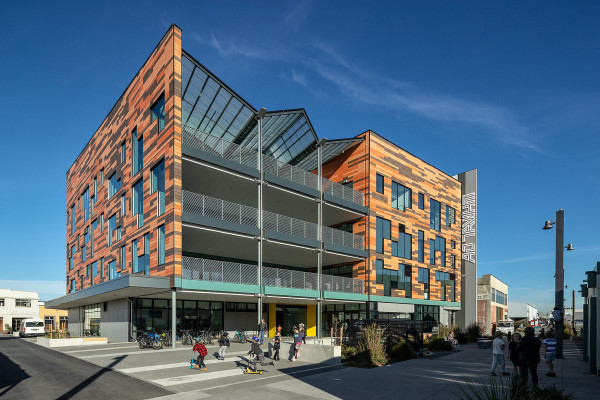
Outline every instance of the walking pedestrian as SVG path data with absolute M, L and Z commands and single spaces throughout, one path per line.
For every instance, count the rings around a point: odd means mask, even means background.
M 299 328 L 299 332 L 301 335 L 303 344 L 306 344 L 306 331 L 304 323 L 300 323 Z
M 300 334 L 298 329 L 294 329 L 294 343 L 293 348 L 294 352 L 291 361 L 295 361 L 298 357 L 299 348 L 301 347 L 302 342 L 302 338 Z
M 509 359 L 513 366 L 515 373 L 518 374 L 519 372 L 519 353 L 517 349 L 518 344 L 521 338 L 521 333 L 515 332 L 512 336 L 508 346 L 509 352 Z
M 528 375 L 531 372 L 533 387 L 536 388 L 538 384 L 538 379 L 537 368 L 540 361 L 540 353 L 541 342 L 539 338 L 535 337 L 535 330 L 531 327 L 527 327 L 524 331 L 525 335 L 519 342 L 517 346 L 517 350 L 519 353 L 519 362 L 521 373 L 521 383 L 525 386 L 527 385 Z
M 545 356 L 544 360 L 550 371 L 544 375 L 550 377 L 556 377 L 553 366 L 553 362 L 556 358 L 556 340 L 553 334 L 548 333 L 542 343 L 543 347 L 543 351 Z
M 219 337 L 218 342 L 220 346 L 219 353 L 219 358 L 220 360 L 224 360 L 225 352 L 228 347 L 230 347 L 230 342 L 228 336 L 228 332 L 224 332 L 220 339 Z
M 281 343 L 281 332 L 279 331 L 277 331 L 275 336 L 273 340 L 274 345 L 273 348 L 275 352 L 274 351 L 273 360 L 276 361 L 280 361 L 279 354 L 280 347 Z
M 498 331 L 495 336 L 496 336 L 492 344 L 493 350 L 493 360 L 490 373 L 490 376 L 496 376 L 495 370 L 499 363 L 501 369 L 501 375 L 509 375 L 505 370 L 505 365 L 504 352 L 505 346 L 504 342 L 502 338 L 504 334 L 500 331 Z
M 264 319 L 261 319 L 261 321 L 258 325 L 258 329 L 260 345 L 263 345 L 265 332 L 267 331 L 267 326 Z

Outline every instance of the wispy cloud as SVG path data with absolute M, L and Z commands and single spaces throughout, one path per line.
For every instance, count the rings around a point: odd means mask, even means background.
M 530 129 L 520 122 L 515 113 L 506 108 L 482 102 L 462 99 L 449 95 L 425 93 L 410 82 L 404 82 L 376 74 L 361 68 L 356 64 L 348 60 L 330 44 L 323 42 L 314 42 L 297 49 L 270 44 L 263 44 L 260 48 L 241 40 L 230 40 L 218 38 L 213 34 L 208 41 L 197 35 L 193 36 L 199 42 L 212 47 L 225 57 L 239 56 L 258 60 L 275 61 L 302 66 L 314 76 L 314 84 L 323 85 L 315 79 L 334 86 L 342 96 L 357 104 L 384 108 L 403 113 L 408 112 L 433 120 L 471 125 L 479 129 L 482 133 L 507 146 L 543 153 Z M 292 70 L 291 80 L 305 87 L 309 87 L 306 73 L 301 75 Z

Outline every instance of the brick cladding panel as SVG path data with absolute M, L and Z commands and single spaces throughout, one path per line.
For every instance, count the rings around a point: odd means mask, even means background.
M 108 263 L 117 259 L 117 269 L 124 275 L 132 272 L 132 241 L 138 238 L 138 256 L 142 249 L 142 238 L 145 233 L 151 233 L 150 258 L 151 276 L 173 276 L 174 272 L 180 274 L 181 254 L 174 249 L 181 240 L 181 101 L 178 97 L 181 89 L 181 30 L 173 25 L 167 32 L 68 171 L 67 176 L 67 250 L 66 271 L 68 292 L 70 279 L 75 277 L 77 291 L 81 289 L 79 275 L 86 275 L 86 267 L 97 260 L 99 270 L 101 257 L 105 263 L 105 275 L 100 277 L 100 270 L 93 283 L 97 284 L 108 279 Z M 150 195 L 151 169 L 162 160 L 165 164 L 165 213 L 157 217 L 157 199 L 155 195 Z M 73 256 L 73 269 L 69 271 L 69 250 L 79 237 L 82 244 L 85 229 L 91 229 L 91 224 L 95 219 L 99 222 L 94 234 L 94 256 L 90 257 L 89 250 L 86 262 L 82 262 L 82 253 L 79 249 Z M 131 215 L 132 186 L 143 178 L 143 227 L 137 229 L 137 218 Z M 93 193 L 94 178 L 97 178 L 98 189 L 94 213 L 84 222 L 83 209 L 76 204 L 86 188 L 90 187 L 90 198 Z M 143 137 L 143 169 L 132 177 L 132 131 Z M 157 120 L 151 122 L 151 106 L 164 94 L 165 100 L 165 128 L 158 133 Z M 165 225 L 165 263 L 159 267 L 157 253 L 157 227 Z M 122 230 L 121 240 L 113 239 L 113 244 L 108 246 L 108 220 L 116 212 L 118 225 Z M 114 172 L 121 180 L 121 189 L 108 200 L 108 180 Z M 126 245 L 127 262 L 125 269 L 121 270 L 118 250 Z M 69 216 L 72 204 L 75 204 L 76 224 L 75 232 L 71 234 Z M 127 204 L 126 215 L 120 215 L 122 194 L 126 194 Z M 126 159 L 121 163 L 120 150 L 122 142 L 126 142 Z M 100 186 L 100 170 L 104 170 L 105 184 Z M 101 232 L 100 219 L 104 213 L 105 230 Z M 90 286 L 90 276 L 84 282 L 84 287 Z
M 461 185 L 458 181 L 374 133 L 369 131 L 358 136 L 366 140 L 327 163 L 323 169 L 323 176 L 333 181 L 340 182 L 344 179 L 353 182 L 353 187 L 366 194 L 365 203 L 370 209 L 368 231 L 366 231 L 366 217 L 356 221 L 353 228 L 353 233 L 364 235 L 369 252 L 366 266 L 363 262 L 356 264 L 353 277 L 365 279 L 370 295 L 383 295 L 383 285 L 376 283 L 375 259 L 383 259 L 385 268 L 397 269 L 399 264 L 406 264 L 412 266 L 412 298 L 423 299 L 424 295 L 423 284 L 418 283 L 418 268 L 428 268 L 430 272 L 430 300 L 441 300 L 441 286 L 435 279 L 435 271 L 447 272 L 455 275 L 456 294 L 455 301 L 460 302 L 461 295 L 460 288 L 461 243 L 460 214 Z M 384 254 L 376 253 L 376 216 L 390 220 L 392 226 L 391 239 L 397 239 L 399 234 L 399 224 L 405 225 L 407 233 L 412 234 L 412 260 L 391 256 L 391 241 L 384 240 Z M 412 208 L 401 211 L 391 208 L 391 190 L 392 180 L 412 189 Z M 438 253 L 435 265 L 429 265 L 429 239 L 433 239 L 437 236 L 444 237 L 446 241 L 446 267 L 441 267 Z M 432 230 L 429 223 L 430 197 L 441 203 L 441 231 Z M 424 231 L 424 263 L 418 263 L 418 230 Z M 450 227 L 446 227 L 446 204 L 456 210 L 456 223 Z M 376 193 L 376 174 L 384 175 L 384 194 Z M 418 193 L 425 194 L 425 206 L 423 211 L 418 208 Z M 392 290 L 392 296 L 404 296 L 403 290 Z M 454 269 L 450 267 L 450 254 L 455 256 L 456 261 Z M 451 250 L 450 241 L 456 241 L 456 248 Z

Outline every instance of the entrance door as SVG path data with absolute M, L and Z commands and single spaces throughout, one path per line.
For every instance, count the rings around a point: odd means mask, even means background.
M 12 320 L 12 324 L 13 332 L 18 332 L 20 329 L 21 323 L 24 318 L 13 318 Z
M 307 326 L 306 316 L 307 310 L 306 306 L 288 306 L 278 305 L 276 308 L 276 325 L 282 327 L 282 336 L 293 336 L 293 328 L 303 322 Z

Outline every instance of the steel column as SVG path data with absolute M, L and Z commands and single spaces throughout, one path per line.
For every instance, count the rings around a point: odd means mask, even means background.
M 556 351 L 556 358 L 560 359 L 564 358 L 563 355 L 564 319 L 564 270 L 563 266 L 564 244 L 564 210 L 562 209 L 556 211 L 556 252 L 555 275 L 555 306 L 561 311 L 561 320 L 557 323 L 555 320 L 556 330 L 555 328 L 557 342 Z

